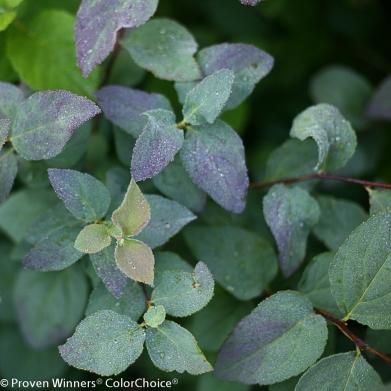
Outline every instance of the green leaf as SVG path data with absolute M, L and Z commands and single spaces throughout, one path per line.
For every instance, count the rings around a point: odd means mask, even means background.
M 311 228 L 316 224 L 320 216 L 320 210 L 316 200 L 311 197 L 306 190 L 296 187 L 288 187 L 284 185 L 274 185 L 263 199 L 263 210 L 265 219 L 271 230 L 276 241 L 279 252 L 279 256 L 280 266 L 285 277 L 292 275 L 299 267 L 305 256 L 308 236 Z
M 341 311 L 345 315 L 344 320 L 353 319 L 374 329 L 391 329 L 391 286 L 389 282 L 391 278 L 391 210 L 374 215 L 355 229 L 338 250 L 330 266 L 329 274 L 332 292 Z
M 1 119 L 0 117 L 0 152 L 7 139 L 9 133 L 11 122 L 9 119 Z
M 178 255 L 172 252 L 166 251 L 155 252 L 155 274 L 154 283 L 156 287 L 162 282 L 163 276 L 166 271 L 177 271 L 192 272 L 193 268 L 191 265 Z
M 266 240 L 251 232 L 238 227 L 230 226 L 222 226 L 218 227 L 190 227 L 185 232 L 185 238 L 194 256 L 207 264 L 212 273 L 214 278 L 218 282 L 235 297 L 241 300 L 248 300 L 260 295 L 270 281 L 273 279 L 277 272 L 277 260 L 272 247 Z
M 87 80 L 83 77 L 76 64 L 76 57 L 74 41 L 74 16 L 65 11 L 53 9 L 47 9 L 30 18 L 26 18 L 23 30 L 13 26 L 8 30 L 7 41 L 7 53 L 12 65 L 22 80 L 35 90 L 49 90 L 62 89 L 83 95 L 93 96 L 99 82 L 99 74 L 95 71 Z
M 166 243 L 169 239 L 175 235 L 186 225 L 196 219 L 196 216 L 185 207 L 176 202 L 157 195 L 147 195 L 146 198 L 151 207 L 151 220 L 145 229 L 136 238 L 148 244 L 152 248 L 160 246 Z
M 57 348 L 50 348 L 37 350 L 32 348 L 23 338 L 14 324 L 2 325 L 0 329 L 0 369 L 2 377 L 10 381 L 17 379 L 20 381 L 35 381 L 49 380 L 53 378 L 61 377 L 67 369 L 66 365 L 59 355 Z M 23 363 L 20 362 L 23 357 Z
M 293 377 L 283 382 L 274 384 L 270 386 L 269 387 L 269 391 L 294 391 L 295 389 L 295 387 L 299 379 L 299 377 Z
M 191 325 L 189 329 L 193 334 L 197 336 L 198 341 L 201 348 L 207 351 L 218 351 L 221 347 L 224 341 L 232 331 L 238 322 L 253 309 L 253 305 L 249 302 L 241 302 L 237 300 L 218 286 L 216 286 L 214 295 L 212 299 L 204 309 L 193 316 Z
M 175 371 L 182 373 L 186 371 L 190 374 L 195 375 L 201 374 L 212 370 L 211 366 L 199 348 L 195 339 L 191 333 L 176 323 L 171 321 L 166 321 L 157 328 L 147 328 L 146 333 L 146 345 L 150 358 L 155 366 L 164 371 Z
M 372 94 L 372 86 L 363 76 L 351 69 L 340 65 L 333 65 L 324 68 L 316 74 L 311 83 L 310 88 L 311 95 L 316 103 L 327 103 L 333 105 L 338 108 L 345 117 L 355 126 L 361 128 L 366 125 L 366 121 L 364 117 L 367 104 Z
M 199 391 L 213 391 L 217 390 L 230 391 L 249 391 L 249 386 L 241 384 L 234 382 L 225 382 L 215 377 L 213 373 L 208 373 L 199 377 L 196 390 Z
M 78 235 L 75 242 L 74 247 L 79 251 L 83 253 L 91 254 L 99 252 L 111 245 L 111 237 L 108 228 L 105 224 L 92 224 L 83 228 Z
M 320 196 L 316 198 L 321 210 L 320 218 L 317 224 L 313 227 L 313 231 L 317 238 L 323 242 L 330 250 L 337 250 L 339 247 L 352 231 L 362 222 L 367 219 L 368 215 L 361 206 L 351 201 L 339 199 L 329 196 Z
M 341 315 L 334 298 L 332 294 L 331 295 L 330 283 L 328 275 L 329 266 L 335 254 L 331 252 L 327 252 L 315 256 L 307 266 L 304 271 L 298 285 L 298 290 L 305 294 L 315 307 L 324 309 L 338 316 Z
M 377 213 L 381 212 L 385 212 L 386 210 L 391 208 L 391 190 L 381 189 L 373 189 L 367 188 L 368 193 L 369 191 L 370 213 L 371 215 Z
M 318 104 L 307 109 L 298 115 L 294 120 L 290 135 L 302 141 L 310 137 L 314 139 L 318 146 L 318 161 L 316 169 L 329 170 L 335 170 L 345 166 L 353 155 L 355 151 L 357 143 L 356 135 L 350 124 L 341 114 L 337 108 L 328 104 Z
M 295 139 L 292 139 L 285 142 L 271 153 L 267 161 L 266 166 L 264 180 L 269 181 L 278 180 L 310 174 L 314 172 L 317 163 L 318 155 L 316 144 L 311 140 L 300 141 Z M 306 188 L 310 187 L 312 182 L 304 182 L 297 185 Z
M 307 371 L 300 379 L 296 386 L 295 391 L 331 390 L 336 391 L 381 391 L 383 386 L 380 376 L 376 372 L 358 352 L 348 352 L 334 355 L 325 358 L 321 360 Z
M 31 346 L 38 348 L 42 348 L 55 345 L 59 343 L 72 332 L 74 328 L 82 317 L 87 300 L 88 286 L 85 276 L 80 268 L 70 268 L 65 271 L 50 273 L 43 273 L 24 270 L 19 275 L 16 282 L 14 294 L 14 300 L 20 326 L 23 334 Z
M 15 155 L 12 149 L 2 149 L 0 152 L 0 204 L 6 200 L 13 186 L 14 181 L 17 174 L 18 167 L 17 164 L 17 160 Z
M 57 201 L 55 196 L 48 190 L 28 190 L 21 190 L 12 194 L 4 203 L 0 205 L 0 227 L 10 238 L 16 242 L 21 241 L 25 236 L 37 217 L 43 212 L 50 208 Z
M 245 384 L 258 384 L 263 385 L 277 383 L 299 374 L 313 364 L 322 355 L 327 339 L 327 326 L 324 318 L 314 313 L 311 303 L 301 294 L 291 291 L 285 291 L 277 293 L 260 303 L 252 312 L 239 323 L 220 351 L 215 368 L 216 375 L 224 380 L 239 381 Z M 300 359 L 292 359 L 292 357 L 300 357 Z
M 119 313 L 119 314 L 128 316 L 136 322 L 145 311 L 145 299 L 143 291 L 140 285 L 133 281 L 129 281 L 125 288 L 120 298 L 116 299 L 107 289 L 103 283 L 100 283 L 95 287 L 90 296 L 87 308 L 85 312 L 86 316 L 88 316 L 102 310 L 110 310 Z
M 49 169 L 48 172 L 51 184 L 57 195 L 63 202 L 66 208 L 77 218 L 87 223 L 95 221 L 105 216 L 110 204 L 110 194 L 106 187 L 99 181 L 90 175 L 73 170 L 67 169 Z
M 150 327 L 156 328 L 161 325 L 164 321 L 166 316 L 166 312 L 165 307 L 161 305 L 156 305 L 158 306 L 153 306 L 149 307 L 147 312 L 145 313 L 143 317 L 146 324 Z
M 6 30 L 8 26 L 12 23 L 16 16 L 16 13 L 12 11 L 3 11 L 0 7 L 0 32 Z
M 150 71 L 156 76 L 162 79 L 180 81 L 196 80 L 200 78 L 201 74 L 199 67 L 193 56 L 196 53 L 198 46 L 192 35 L 183 26 L 172 20 L 161 18 L 155 18 L 142 26 L 129 32 L 122 41 L 122 45 L 127 49 L 136 63 L 141 67 Z
M 205 78 L 190 91 L 187 93 L 183 109 L 184 122 L 194 125 L 212 124 L 217 118 L 222 111 L 230 96 L 234 79 L 234 73 L 230 70 L 226 69 L 222 69 Z
M 122 230 L 124 237 L 134 236 L 141 232 L 150 221 L 151 215 L 150 207 L 148 202 L 133 178 L 130 183 L 124 198 L 119 208 L 113 212 L 112 217 L 113 223 Z
M 178 156 L 163 170 L 163 171 L 152 179 L 153 183 L 162 194 L 174 200 L 195 212 L 200 212 L 204 207 L 206 200 L 206 194 L 193 183 L 184 168 Z
M 122 243 L 118 243 L 115 250 L 115 257 L 118 268 L 126 275 L 130 278 L 136 281 L 142 282 L 149 285 L 153 285 L 154 275 L 154 256 L 151 249 L 144 243 L 138 240 L 131 239 L 127 239 Z
M 389 76 L 383 80 L 377 88 L 373 96 L 367 109 L 368 116 L 372 119 L 389 121 L 391 118 L 391 107 L 390 103 L 391 89 L 391 77 Z
M 214 282 L 213 277 L 206 265 L 202 262 L 198 262 L 192 273 L 181 271 L 167 271 L 163 273 L 161 280 L 152 293 L 151 300 L 155 305 L 163 305 L 166 311 L 170 315 L 180 317 L 185 317 L 197 312 L 207 305 L 213 296 L 214 288 Z
M 145 332 L 139 325 L 130 318 L 112 311 L 99 311 L 83 320 L 77 327 L 74 335 L 63 345 L 59 347 L 61 356 L 69 365 L 104 376 L 116 375 L 122 372 L 142 354 L 145 337 Z

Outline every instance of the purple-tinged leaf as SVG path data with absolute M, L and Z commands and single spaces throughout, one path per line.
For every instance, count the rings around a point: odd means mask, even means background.
M 315 314 L 311 302 L 302 294 L 291 291 L 282 291 L 273 295 L 259 304 L 249 315 L 242 319 L 225 342 L 219 354 L 215 368 L 216 376 L 224 380 L 237 381 L 246 384 L 252 384 L 267 385 L 280 382 L 303 372 L 319 358 L 324 350 L 328 335 L 326 322 L 322 316 Z
M 9 83 L 0 82 L 0 118 L 4 118 L 13 119 L 18 106 L 24 99 L 24 95 L 21 89 Z
M 197 218 L 190 210 L 176 202 L 158 195 L 146 195 L 146 198 L 151 208 L 151 219 L 149 223 L 141 233 L 136 238 L 148 244 L 151 248 L 155 248 L 164 244 L 172 237 L 175 235 L 186 225 Z
M 1 119 L 0 117 L 0 151 L 7 139 L 9 133 L 11 122 L 9 119 Z
M 274 61 L 270 55 L 254 46 L 246 44 L 232 44 L 224 43 L 222 44 L 214 45 L 206 48 L 200 51 L 197 58 L 202 70 L 205 75 L 210 75 L 221 69 L 229 69 L 233 71 L 235 76 L 231 95 L 227 103 L 226 108 L 233 108 L 237 106 L 249 96 L 257 83 L 271 71 Z
M 11 149 L 0 150 L 0 203 L 2 203 L 8 196 L 12 188 L 17 172 L 17 160 L 15 155 Z
M 12 124 L 12 133 L 11 140 L 14 147 L 21 157 L 27 160 L 35 160 L 48 159 L 58 155 L 63 149 L 71 137 L 75 129 L 96 115 L 100 112 L 99 108 L 91 101 L 86 98 L 76 95 L 66 91 L 47 91 L 35 93 L 19 105 Z
M 371 118 L 376 119 L 391 120 L 391 75 L 382 82 L 375 92 L 375 93 L 370 102 L 369 106 L 367 110 L 367 115 Z
M 163 110 L 156 110 L 144 113 L 148 117 L 148 121 L 143 131 L 137 140 L 133 152 L 131 166 L 132 177 L 137 181 L 141 181 L 153 177 L 161 172 L 174 158 L 177 153 L 182 147 L 184 139 L 184 131 L 176 127 L 175 115 L 171 111 Z
M 62 270 L 67 268 L 79 260 L 84 254 L 74 248 L 74 243 L 82 226 L 72 228 L 64 226 L 53 232 L 35 244 L 35 245 L 26 255 L 23 260 L 23 266 L 27 269 L 45 272 Z
M 115 45 L 118 31 L 122 28 L 132 28 L 137 27 L 143 24 L 152 17 L 156 10 L 159 0 L 83 0 L 78 11 L 75 31 L 78 63 L 84 76 L 87 77 L 94 68 L 99 64 L 103 62 L 113 49 Z
M 307 240 L 310 230 L 318 221 L 320 217 L 320 209 L 315 199 L 311 197 L 307 191 L 298 187 L 293 187 L 289 188 L 284 185 L 274 185 L 263 199 L 263 210 L 265 219 L 273 234 L 279 251 L 279 258 L 280 266 L 285 277 L 291 276 L 298 268 L 304 259 L 306 251 Z
M 223 122 L 218 120 L 214 124 L 206 126 L 192 127 L 188 129 L 184 145 L 181 151 L 181 157 L 183 165 L 195 184 L 207 193 L 220 205 L 231 212 L 240 213 L 244 210 L 249 181 L 245 161 L 244 149 L 242 141 L 233 129 Z
M 240 0 L 240 1 L 243 5 L 247 5 L 254 6 L 258 4 L 262 0 Z
M 198 45 L 194 38 L 188 30 L 180 24 L 172 20 L 164 18 L 156 18 L 137 29 L 131 30 L 124 38 L 121 43 L 128 51 L 137 65 L 152 72 L 156 77 L 167 80 L 182 81 L 190 81 L 200 79 L 202 75 L 194 56 L 198 49 Z
M 63 201 L 66 208 L 78 219 L 88 223 L 98 220 L 104 217 L 110 205 L 111 199 L 110 194 L 105 185 L 90 175 L 69 169 L 49 169 L 48 172 L 50 182 L 58 197 Z
M 98 253 L 90 255 L 90 259 L 95 270 L 97 274 L 101 279 L 110 293 L 118 300 L 123 294 L 127 285 L 128 279 L 118 268 L 115 261 L 114 253 L 115 249 L 115 245 L 113 244 L 102 251 Z
M 142 131 L 147 121 L 146 117 L 141 115 L 146 111 L 160 109 L 171 110 L 171 106 L 169 102 L 163 95 L 152 93 L 148 93 L 135 89 L 119 86 L 111 85 L 101 88 L 96 94 L 98 103 L 105 115 L 110 121 L 135 137 L 138 137 Z

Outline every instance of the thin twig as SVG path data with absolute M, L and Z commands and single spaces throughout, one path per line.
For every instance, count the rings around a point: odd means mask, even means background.
M 147 288 L 145 284 L 141 284 L 145 300 L 146 306 L 148 308 L 150 307 L 151 303 L 148 293 Z
M 272 186 L 276 184 L 292 184 L 312 180 L 328 180 L 337 181 L 359 185 L 370 188 L 376 188 L 391 189 L 391 184 L 387 183 L 377 182 L 373 182 L 345 176 L 333 174 L 325 173 L 313 173 L 306 175 L 270 181 L 261 181 L 255 182 L 250 184 L 250 189 L 257 189 L 264 188 Z
M 391 358 L 385 354 L 378 351 L 369 345 L 364 341 L 353 333 L 348 327 L 346 323 L 334 317 L 333 315 L 326 311 L 321 309 L 315 309 L 316 312 L 338 328 L 341 332 L 355 344 L 360 351 L 365 351 L 371 353 L 376 356 L 388 365 L 391 366 Z

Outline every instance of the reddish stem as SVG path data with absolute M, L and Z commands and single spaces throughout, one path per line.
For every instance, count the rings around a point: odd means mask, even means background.
M 353 333 L 348 327 L 346 323 L 334 317 L 333 315 L 326 311 L 321 309 L 315 309 L 316 312 L 338 328 L 341 332 L 355 344 L 360 351 L 366 351 L 376 356 L 388 365 L 391 366 L 391 358 L 368 345 L 367 343 Z

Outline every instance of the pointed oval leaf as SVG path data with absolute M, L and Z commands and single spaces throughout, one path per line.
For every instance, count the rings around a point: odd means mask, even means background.
M 106 247 L 110 246 L 111 242 L 111 237 L 107 227 L 103 224 L 92 224 L 83 228 L 78 235 L 75 241 L 74 246 L 77 250 L 83 253 L 92 254 L 102 251 Z
M 308 370 L 300 379 L 294 391 L 312 391 L 316 389 L 321 390 L 346 391 L 365 391 L 367 390 L 380 391 L 384 388 L 380 377 L 361 355 L 356 352 L 348 352 L 334 355 L 324 358 Z
M 355 229 L 340 247 L 330 265 L 329 274 L 332 292 L 340 309 L 347 319 L 353 319 L 374 329 L 391 329 L 391 286 L 389 282 L 391 278 L 391 209 L 381 213 L 375 214 Z
M 132 28 L 140 26 L 153 16 L 156 10 L 158 4 L 158 0 L 115 0 L 108 3 L 104 0 L 83 0 L 77 14 L 75 33 L 78 63 L 85 77 L 89 75 L 91 71 L 107 57 L 113 49 L 115 45 L 118 31 L 122 28 Z
M 99 311 L 106 310 L 110 310 L 119 313 L 119 314 L 128 316 L 135 321 L 138 321 L 140 317 L 145 311 L 145 297 L 142 289 L 140 285 L 134 281 L 130 281 L 125 288 L 123 293 L 119 299 L 116 299 L 107 289 L 103 283 L 98 283 L 90 295 L 88 305 L 85 312 L 86 316 L 88 316 Z
M 126 288 L 128 282 L 128 278 L 119 269 L 116 264 L 114 253 L 115 251 L 115 245 L 113 244 L 100 252 L 95 254 L 91 254 L 90 257 L 91 262 L 97 274 L 101 279 L 111 294 L 118 300 L 123 294 Z
M 17 174 L 18 167 L 17 164 L 17 159 L 15 155 L 11 149 L 5 149 L 0 151 L 0 204 L 6 200 L 13 186 L 14 181 Z
M 155 366 L 164 371 L 176 371 L 180 373 L 187 372 L 192 375 L 196 375 L 211 371 L 213 369 L 198 346 L 194 336 L 188 331 L 176 323 L 171 321 L 166 321 L 157 328 L 148 328 L 146 331 L 146 345 L 150 358 Z
M 206 265 L 202 262 L 198 262 L 192 273 L 181 271 L 167 271 L 163 273 L 161 280 L 152 293 L 151 300 L 155 305 L 163 305 L 166 311 L 170 315 L 180 317 L 185 317 L 199 311 L 208 304 L 213 296 L 214 288 L 214 282 L 213 277 Z
M 117 244 L 115 255 L 116 262 L 119 269 L 130 278 L 136 281 L 142 282 L 149 285 L 153 285 L 154 275 L 154 256 L 151 249 L 141 241 L 132 239 L 127 239 L 121 244 Z
M 62 357 L 68 364 L 77 368 L 95 373 L 102 376 L 116 375 L 122 372 L 141 355 L 145 338 L 145 332 L 139 325 L 130 318 L 112 311 L 104 310 L 106 311 L 100 311 L 84 319 L 78 326 L 73 336 L 67 340 L 65 344 L 59 347 L 60 353 Z
M 201 212 L 206 202 L 206 194 L 193 183 L 184 168 L 178 154 L 173 161 L 159 174 L 152 179 L 153 183 L 162 194 L 178 202 L 195 212 Z
M 167 110 L 171 110 L 171 106 L 168 100 L 162 95 L 154 93 L 149 93 L 139 90 L 121 86 L 111 85 L 101 88 L 96 94 L 98 103 L 104 114 L 109 120 L 134 137 L 138 137 L 144 128 L 148 118 L 142 115 L 145 111 L 160 109 Z
M 197 50 L 198 46 L 192 35 L 183 26 L 172 20 L 163 18 L 157 18 L 148 22 L 139 28 L 129 32 L 122 41 L 122 45 L 127 49 L 136 63 L 140 66 L 150 71 L 156 76 L 162 79 L 180 81 L 196 80 L 201 77 L 199 66 L 193 57 Z
M 241 213 L 245 207 L 245 200 L 249 182 L 245 160 L 244 149 L 242 141 L 233 129 L 223 122 L 218 120 L 212 125 L 189 128 L 186 134 L 185 142 L 180 154 L 183 165 L 194 183 L 207 193 L 220 205 L 226 209 L 234 213 Z
M 12 120 L 14 117 L 19 105 L 24 101 L 24 95 L 21 89 L 10 83 L 0 82 L 0 118 Z
M 222 44 L 214 45 L 203 49 L 198 53 L 197 58 L 202 70 L 205 75 L 210 75 L 219 70 L 224 69 L 229 69 L 233 71 L 235 75 L 235 79 L 233 84 L 232 93 L 227 103 L 226 107 L 230 109 L 236 107 L 246 99 L 252 92 L 256 84 L 271 71 L 274 61 L 270 55 L 254 46 L 246 44 L 238 44 L 224 43 Z
M 376 119 L 391 120 L 391 76 L 388 76 L 380 85 L 376 90 L 371 100 L 367 110 L 367 113 L 370 118 Z
M 147 195 L 146 198 L 151 207 L 151 220 L 144 230 L 136 238 L 144 242 L 153 248 L 163 245 L 172 237 L 176 235 L 186 225 L 197 218 L 193 213 L 183 206 L 176 202 L 157 195 Z
M 284 275 L 288 277 L 296 271 L 304 259 L 306 251 L 307 239 L 311 228 L 318 222 L 320 215 L 320 209 L 315 199 L 310 196 L 308 192 L 303 189 L 296 187 L 288 187 L 284 185 L 274 185 L 263 199 L 263 210 L 266 221 L 272 232 L 278 247 L 280 266 Z
M 246 317 L 238 324 L 231 335 L 224 344 L 218 356 L 215 369 L 216 375 L 224 380 L 237 381 L 247 384 L 255 384 L 266 385 L 283 381 L 304 371 L 318 359 L 323 352 L 327 339 L 327 324 L 323 317 L 314 313 L 311 303 L 301 294 L 291 291 L 277 293 L 262 302 Z M 292 359 L 292 355 L 301 358 L 297 360 Z
M 124 237 L 134 236 L 141 232 L 150 221 L 151 215 L 150 205 L 138 186 L 134 180 L 132 179 L 122 202 L 118 209 L 115 210 L 112 215 L 112 221 L 116 226 L 122 230 Z
M 163 278 L 163 274 L 167 271 L 179 271 L 192 272 L 193 268 L 191 265 L 178 255 L 172 252 L 166 251 L 159 251 L 155 253 L 155 275 L 154 282 L 155 286 L 159 285 Z
M 206 77 L 190 91 L 187 93 L 183 109 L 184 122 L 194 125 L 212 124 L 217 118 L 222 111 L 231 94 L 234 80 L 234 72 L 228 69 L 222 69 Z
M 65 206 L 76 218 L 88 223 L 98 220 L 106 215 L 111 199 L 109 192 L 103 183 L 88 174 L 69 169 L 49 169 L 48 172 L 50 182 L 57 195 L 63 202 Z
M 331 105 L 327 104 L 318 104 L 307 109 L 298 115 L 294 120 L 290 135 L 302 141 L 310 137 L 314 139 L 318 146 L 318 158 L 317 169 L 334 170 L 344 167 L 353 155 L 357 145 L 357 140 L 356 135 L 350 124 L 341 114 L 338 109 Z
M 174 158 L 177 153 L 182 147 L 184 139 L 184 133 L 182 129 L 178 129 L 176 125 L 174 112 L 163 110 L 148 111 L 144 114 L 148 117 L 147 123 L 142 133 L 138 138 L 133 150 L 131 165 L 131 170 L 133 178 L 137 181 L 142 181 L 146 179 L 151 178 L 160 173 Z
M 161 305 L 156 305 L 158 306 L 153 306 L 149 307 L 147 312 L 145 313 L 143 317 L 146 324 L 150 327 L 156 328 L 157 327 L 161 325 L 164 321 L 166 316 L 166 312 L 165 308 Z
M 360 205 L 352 201 L 340 199 L 329 196 L 320 196 L 316 198 L 320 208 L 321 214 L 318 223 L 313 227 L 313 231 L 317 238 L 323 242 L 330 250 L 337 250 L 342 243 L 357 226 L 365 220 L 367 219 L 368 215 Z
M 270 281 L 273 279 L 277 272 L 277 259 L 272 247 L 266 240 L 251 232 L 238 227 L 231 226 L 211 227 L 204 227 L 190 227 L 186 229 L 185 234 L 186 241 L 196 258 L 201 259 L 207 264 L 215 279 L 228 291 L 240 300 L 248 300 L 260 295 Z
M 324 309 L 334 314 L 339 317 L 341 314 L 333 296 L 331 293 L 330 284 L 328 274 L 329 266 L 334 256 L 334 252 L 327 252 L 315 256 L 307 266 L 304 271 L 298 285 L 298 290 L 305 294 L 310 300 L 315 307 Z
M 42 348 L 55 345 L 63 341 L 64 338 L 69 336 L 82 317 L 87 300 L 88 290 L 88 283 L 81 269 L 77 267 L 73 267 L 61 272 L 49 273 L 34 272 L 25 270 L 21 271 L 17 279 L 14 292 L 14 302 L 20 327 L 23 334 L 31 346 L 38 348 Z
M 48 91 L 44 92 L 36 92 L 19 105 L 12 124 L 12 130 L 11 141 L 14 147 L 21 157 L 27 160 L 35 160 L 48 159 L 58 155 L 62 151 L 66 144 L 70 139 L 75 129 L 96 115 L 100 112 L 99 108 L 91 101 L 85 98 L 66 91 Z

